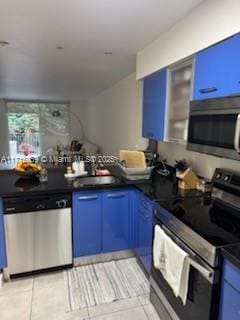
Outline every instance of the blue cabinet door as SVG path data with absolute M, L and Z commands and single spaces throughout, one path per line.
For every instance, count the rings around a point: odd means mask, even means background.
M 142 133 L 143 137 L 155 140 L 164 140 L 164 129 L 165 111 L 166 97 L 167 75 L 167 71 L 168 70 L 164 69 L 160 71 L 153 74 L 149 76 L 144 79 L 143 92 L 143 122 Z
M 229 320 L 227 319 L 235 320 L 240 319 L 240 269 L 227 260 L 225 259 L 223 264 L 222 283 L 221 294 L 220 305 L 219 316 L 219 320 Z
M 139 235 L 139 220 L 140 214 L 139 216 L 140 204 L 140 200 L 141 192 L 135 189 L 135 190 L 132 191 L 131 196 L 131 203 L 132 203 L 130 211 L 131 220 L 130 221 L 131 225 L 130 226 L 130 234 L 131 244 L 132 242 L 131 248 L 133 249 L 136 256 L 139 257 L 139 250 L 140 246 Z
M 148 274 L 149 273 L 150 273 L 151 268 L 152 256 L 152 220 L 153 208 L 153 204 L 149 199 L 144 196 L 141 196 L 140 202 L 139 219 L 139 242 L 138 255 L 140 260 L 144 266 Z
M 135 254 L 138 244 L 138 220 L 139 206 L 140 192 L 136 189 L 132 189 L 130 192 L 130 233 L 129 231 L 130 237 L 130 248 L 134 250 Z
M 230 95 L 232 94 L 240 94 L 240 65 L 239 61 L 240 43 L 240 35 L 237 35 L 206 49 L 196 54 L 194 85 L 193 99 L 204 99 Z
M 73 253 L 75 258 L 78 257 L 93 255 L 101 253 L 102 247 L 102 192 L 80 192 L 73 194 Z
M 220 309 L 219 320 L 230 320 L 228 319 L 235 320 L 239 320 L 240 318 L 240 293 L 229 284 L 228 282 L 224 281 L 223 283 L 221 301 L 220 305 Z
M 130 239 L 129 235 L 130 227 L 129 229 L 130 223 L 130 211 L 129 190 L 115 190 L 104 193 L 103 198 L 103 251 L 104 253 L 123 250 L 129 249 L 130 245 Z
M 1 197 L 0 199 L 0 269 L 5 268 L 7 265 L 6 253 L 5 244 L 4 224 L 3 213 L 3 205 Z

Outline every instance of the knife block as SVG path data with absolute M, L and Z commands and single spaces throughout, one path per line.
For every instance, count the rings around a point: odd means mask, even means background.
M 190 168 L 188 169 L 182 173 L 178 173 L 177 176 L 178 180 L 179 178 L 178 187 L 181 189 L 187 190 L 192 189 L 197 189 L 198 183 L 199 185 L 199 180 L 198 178 L 193 171 Z

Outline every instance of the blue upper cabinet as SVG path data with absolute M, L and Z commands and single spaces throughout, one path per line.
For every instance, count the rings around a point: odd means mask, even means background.
M 103 198 L 103 253 L 129 249 L 130 245 L 130 214 L 129 216 L 130 208 L 129 191 L 124 189 L 122 190 L 114 190 L 104 193 Z
M 195 69 L 193 98 L 194 100 L 211 98 L 232 95 L 240 93 L 240 64 L 239 60 L 240 46 L 240 35 L 238 34 L 224 41 L 206 49 L 196 54 Z
M 1 269 L 7 266 L 6 255 L 5 243 L 4 228 L 3 210 L 3 205 L 1 197 L 0 199 L 0 269 Z
M 79 192 L 73 194 L 73 248 L 74 258 L 78 257 L 94 255 L 101 253 L 102 247 L 102 192 Z
M 143 92 L 143 122 L 142 133 L 143 137 L 150 139 L 157 140 L 164 140 L 164 128 L 165 112 L 166 98 L 167 76 L 167 69 L 164 69 L 149 76 L 144 79 Z

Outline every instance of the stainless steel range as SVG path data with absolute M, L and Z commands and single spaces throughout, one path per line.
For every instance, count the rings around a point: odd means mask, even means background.
M 152 268 L 151 279 L 151 295 L 152 301 L 160 315 L 163 319 L 204 320 L 215 320 L 218 316 L 219 289 L 221 265 L 221 248 L 231 244 L 240 242 L 240 173 L 230 171 L 221 169 L 216 169 L 213 178 L 214 187 L 212 197 L 177 198 L 165 201 L 159 201 L 154 211 L 154 226 L 159 224 L 178 246 L 187 252 L 193 262 L 191 265 L 189 283 L 187 304 L 183 305 L 180 299 L 175 297 L 171 289 L 162 276 L 160 272 Z

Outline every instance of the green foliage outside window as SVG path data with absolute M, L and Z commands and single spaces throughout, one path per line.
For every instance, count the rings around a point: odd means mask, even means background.
M 38 133 L 39 131 L 39 115 L 35 113 L 8 113 L 8 121 L 9 133 L 12 134 L 20 134 L 28 132 L 34 133 Z

